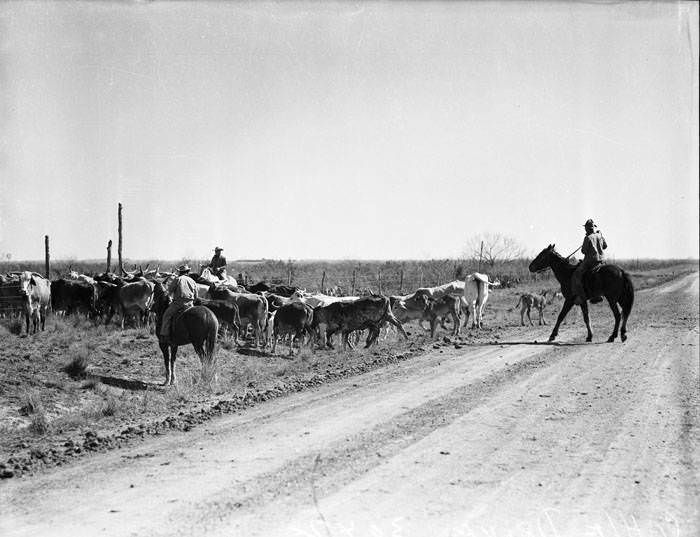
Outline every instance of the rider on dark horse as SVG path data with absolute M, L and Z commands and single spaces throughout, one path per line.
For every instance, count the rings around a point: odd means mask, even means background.
M 584 289 L 583 282 L 584 274 L 604 262 L 604 255 L 603 250 L 607 249 L 607 244 L 602 234 L 597 228 L 591 218 L 585 222 L 584 227 L 586 232 L 581 249 L 584 255 L 584 259 L 579 264 L 573 274 L 572 279 L 572 289 L 573 293 L 576 297 L 573 303 L 580 305 L 586 302 L 586 293 Z M 591 302 L 597 302 L 603 300 L 598 297 L 592 297 Z
M 197 285 L 193 279 L 189 277 L 190 267 L 186 264 L 178 267 L 178 275 L 168 285 L 168 292 L 172 297 L 172 301 L 163 314 L 160 336 L 161 342 L 170 343 L 171 340 L 170 335 L 172 320 L 180 313 L 193 306 L 194 301 L 197 297 Z

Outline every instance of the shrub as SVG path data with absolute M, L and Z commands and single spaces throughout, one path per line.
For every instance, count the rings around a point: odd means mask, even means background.
M 87 376 L 88 358 L 84 355 L 80 354 L 73 357 L 68 363 L 63 366 L 62 370 L 69 375 L 72 379 L 82 379 Z

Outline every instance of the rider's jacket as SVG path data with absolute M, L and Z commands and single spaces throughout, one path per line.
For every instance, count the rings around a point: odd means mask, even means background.
M 603 250 L 607 248 L 607 244 L 602 234 L 598 231 L 589 234 L 584 238 L 581 250 L 584 255 L 583 263 L 587 266 L 593 266 L 603 261 L 604 259 L 604 255 Z

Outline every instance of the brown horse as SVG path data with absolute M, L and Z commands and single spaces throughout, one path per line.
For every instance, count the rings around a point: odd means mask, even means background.
M 202 364 L 203 370 L 214 366 L 215 346 L 219 325 L 217 318 L 211 310 L 204 306 L 193 306 L 174 317 L 172 322 L 170 343 L 164 341 L 160 336 L 163 315 L 171 301 L 162 284 L 156 283 L 154 290 L 153 310 L 156 314 L 156 331 L 159 341 L 159 346 L 163 354 L 166 369 L 164 385 L 175 384 L 176 380 L 175 369 L 175 363 L 178 346 L 192 344 Z
M 626 341 L 626 323 L 631 311 L 634 300 L 634 290 L 632 282 L 628 274 L 617 265 L 609 264 L 604 264 L 585 274 L 583 281 L 587 296 L 587 300 L 600 301 L 599 297 L 604 296 L 607 300 L 615 318 L 614 330 L 607 341 L 612 343 L 620 332 L 621 341 Z M 570 264 L 568 260 L 556 252 L 553 244 L 541 251 L 529 266 L 530 272 L 538 272 L 548 268 L 552 269 L 561 286 L 561 290 L 565 300 L 549 339 L 550 343 L 557 337 L 560 324 L 573 306 L 575 297 L 572 291 L 571 278 L 577 266 Z M 587 330 L 587 342 L 592 341 L 592 335 L 589 319 L 587 301 L 580 305 Z M 622 312 L 618 309 L 618 304 L 621 308 Z

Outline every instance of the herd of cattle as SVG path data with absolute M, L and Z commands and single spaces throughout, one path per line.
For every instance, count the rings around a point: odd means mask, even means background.
M 295 338 L 302 342 L 307 335 L 323 348 L 333 348 L 332 337 L 340 333 L 344 348 L 351 344 L 350 335 L 368 329 L 366 344 L 367 348 L 375 342 L 384 326 L 393 326 L 403 337 L 407 337 L 402 325 L 413 320 L 429 323 L 432 338 L 439 326 L 445 327 L 445 319 L 451 320 L 453 335 L 458 335 L 472 316 L 472 327 L 481 328 L 483 310 L 490 288 L 499 285 L 499 281 L 491 282 L 486 274 L 474 273 L 465 278 L 435 287 L 421 288 L 410 294 L 401 296 L 332 296 L 325 294 L 310 294 L 296 287 L 285 285 L 269 285 L 263 282 L 244 287 L 229 276 L 222 281 L 204 268 L 201 273 L 190 275 L 198 284 L 198 302 L 214 311 L 222 327 L 230 331 L 236 340 L 252 328 L 255 346 L 264 348 L 271 344 L 274 353 L 278 339 L 288 336 L 291 355 Z M 122 277 L 107 272 L 90 276 L 72 272 L 65 277 L 51 281 L 34 272 L 14 272 L 0 277 L 0 304 L 6 311 L 12 303 L 23 313 L 27 332 L 42 329 L 49 311 L 59 315 L 84 314 L 95 320 L 110 323 L 115 314 L 119 315 L 122 328 L 129 317 L 140 323 L 148 323 L 156 284 L 165 284 L 174 274 L 140 269 L 131 273 L 124 271 Z M 540 310 L 540 323 L 542 302 L 534 305 Z M 527 309 L 528 317 L 532 304 L 529 300 Z

